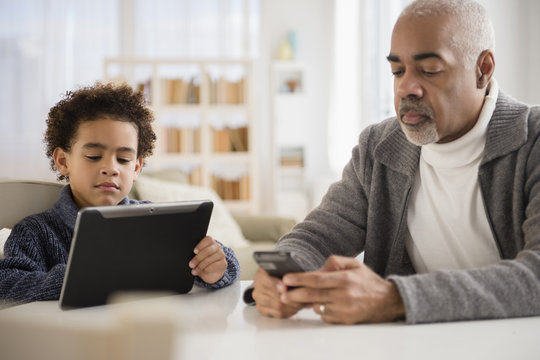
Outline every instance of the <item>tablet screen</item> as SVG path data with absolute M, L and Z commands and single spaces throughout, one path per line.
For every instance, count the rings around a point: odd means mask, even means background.
M 168 291 L 178 293 L 188 293 L 193 285 L 194 279 L 188 264 L 194 255 L 193 250 L 196 245 L 206 234 L 213 206 L 212 201 L 191 201 L 187 202 L 153 203 L 149 204 L 91 207 L 81 209 L 78 214 L 59 303 L 62 309 L 104 305 L 111 294 L 123 291 Z

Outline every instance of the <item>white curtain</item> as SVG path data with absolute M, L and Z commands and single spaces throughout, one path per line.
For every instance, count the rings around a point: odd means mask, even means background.
M 48 109 L 57 102 L 65 91 L 80 85 L 92 83 L 98 79 L 102 71 L 102 57 L 115 55 L 115 50 L 118 46 L 118 36 L 116 32 L 117 13 L 116 2 L 108 0 L 78 1 L 62 0 L 0 0 L 0 67 L 2 74 L 0 85 L 0 107 L 2 111 L 0 126 L 0 178 L 54 179 L 54 175 L 48 168 L 48 162 L 44 154 L 45 150 L 42 141 Z
M 145 57 L 185 57 L 198 58 L 221 57 L 238 58 L 242 57 L 255 56 L 258 50 L 256 44 L 258 24 L 258 0 L 159 0 L 155 1 L 135 0 L 134 27 L 134 55 Z
M 329 145 L 329 161 L 331 168 L 338 176 L 350 157 L 352 148 L 357 144 L 359 132 L 368 125 L 394 115 L 393 102 L 393 81 L 391 71 L 386 59 L 390 49 L 390 41 L 393 25 L 400 12 L 411 0 L 335 0 L 335 18 L 333 79 L 329 111 L 328 137 Z
M 0 178 L 54 179 L 54 175 L 49 169 L 42 140 L 48 110 L 61 98 L 65 91 L 91 84 L 103 77 L 103 58 L 116 56 L 173 57 L 242 57 L 257 54 L 258 0 L 42 0 L 0 0 L 0 66 L 2 77 L 0 84 L 0 107 L 2 115 L 0 122 Z

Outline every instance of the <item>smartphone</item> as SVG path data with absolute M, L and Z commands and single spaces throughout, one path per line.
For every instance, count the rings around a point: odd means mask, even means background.
M 287 273 L 300 272 L 306 271 L 306 267 L 303 263 L 302 259 L 292 252 L 282 251 L 257 251 L 253 253 L 253 257 L 260 267 L 266 271 L 270 276 L 281 278 Z

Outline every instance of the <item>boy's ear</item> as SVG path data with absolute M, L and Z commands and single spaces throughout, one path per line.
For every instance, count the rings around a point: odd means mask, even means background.
M 53 155 L 53 159 L 58 170 L 62 175 L 67 176 L 69 175 L 68 165 L 67 164 L 67 152 L 61 148 L 60 149 L 59 147 L 54 150 Z
M 134 171 L 135 173 L 133 180 L 133 181 L 137 181 L 136 180 L 142 169 L 143 165 L 143 159 L 144 158 L 141 157 L 137 158 Z

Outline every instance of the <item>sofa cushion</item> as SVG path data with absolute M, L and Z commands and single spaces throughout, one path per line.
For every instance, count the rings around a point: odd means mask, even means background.
M 179 169 L 163 169 L 148 171 L 144 167 L 141 174 L 146 177 L 156 178 L 156 179 L 173 182 L 178 183 L 189 184 L 189 177 L 186 173 Z
M 207 234 L 229 247 L 237 248 L 249 246 L 250 244 L 244 237 L 240 228 L 221 199 L 216 192 L 209 188 L 196 186 L 176 182 L 166 181 L 142 175 L 140 175 L 135 183 L 137 193 L 142 200 L 149 200 L 155 202 L 182 201 L 193 200 L 210 200 L 214 202 L 214 207 Z
M 3 256 L 4 250 L 4 245 L 11 232 L 11 229 L 7 228 L 4 228 L 0 229 L 0 258 L 4 257 Z

